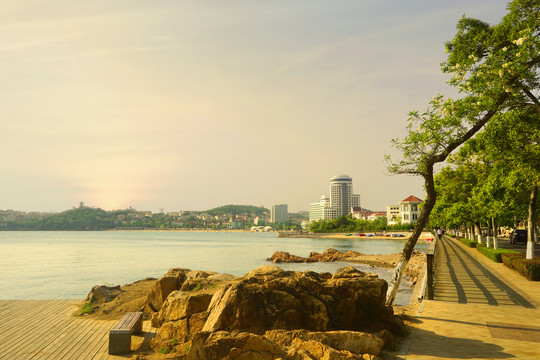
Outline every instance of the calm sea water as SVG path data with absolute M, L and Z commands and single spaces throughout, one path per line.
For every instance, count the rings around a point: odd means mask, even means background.
M 382 240 L 351 238 L 341 240 L 309 238 L 278 238 L 276 233 L 174 232 L 142 231 L 104 232 L 0 232 L 0 299 L 84 299 L 94 285 L 121 285 L 149 277 L 161 277 L 169 268 L 176 267 L 223 272 L 239 276 L 259 266 L 273 264 L 265 260 L 276 251 L 287 251 L 298 256 L 308 256 L 311 251 L 322 252 L 331 247 L 341 251 L 353 250 L 367 254 L 388 254 L 401 252 L 404 240 Z M 306 264 L 277 264 L 287 270 L 334 272 L 341 267 L 351 265 L 347 263 L 310 263 Z M 353 265 L 363 271 L 376 272 L 385 279 L 390 279 L 391 270 L 373 268 L 357 264 Z M 405 284 L 399 292 L 397 303 L 407 303 L 410 296 L 410 288 Z M 430 245 L 418 244 L 416 249 L 423 252 Z

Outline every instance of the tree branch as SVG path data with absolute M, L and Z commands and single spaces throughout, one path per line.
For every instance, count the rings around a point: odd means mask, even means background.
M 540 113 L 540 101 L 532 94 L 528 88 L 522 88 L 523 92 L 529 97 L 534 104 L 538 112 Z

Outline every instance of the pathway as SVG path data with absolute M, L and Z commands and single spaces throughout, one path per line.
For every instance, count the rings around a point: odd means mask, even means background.
M 428 359 L 540 359 L 540 283 L 528 281 L 502 264 L 493 262 L 473 248 L 467 248 L 455 240 L 445 237 L 438 245 L 435 262 L 436 270 L 434 300 L 426 300 L 420 305 L 411 336 L 405 343 L 399 359 L 417 360 Z

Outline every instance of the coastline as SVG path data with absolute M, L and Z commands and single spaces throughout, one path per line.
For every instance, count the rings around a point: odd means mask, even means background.
M 408 240 L 413 232 L 409 231 L 394 231 L 396 232 L 386 233 L 376 232 L 366 232 L 365 234 L 370 236 L 357 236 L 356 233 L 349 233 L 353 235 L 347 235 L 348 233 L 305 233 L 283 232 L 278 232 L 278 237 L 289 238 L 315 238 L 342 239 L 355 239 L 359 240 L 366 239 L 371 239 L 384 240 L 388 239 L 393 240 Z M 428 231 L 423 231 L 418 240 L 426 241 L 428 239 L 433 238 L 433 234 Z M 399 234 L 404 236 L 402 237 L 392 236 L 392 234 Z

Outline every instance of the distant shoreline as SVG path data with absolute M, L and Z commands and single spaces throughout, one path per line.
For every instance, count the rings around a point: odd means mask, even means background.
M 364 239 L 391 240 L 408 240 L 413 233 L 410 231 L 396 231 L 389 233 L 385 236 L 376 236 L 372 234 L 378 234 L 381 232 L 368 232 L 365 234 L 370 234 L 373 236 L 357 236 L 355 232 L 348 236 L 347 233 L 298 233 L 278 232 L 278 237 L 289 238 L 316 238 L 339 239 L 355 239 L 359 240 Z M 433 238 L 433 234 L 429 231 L 425 231 L 420 235 L 419 240 L 424 240 L 428 239 Z M 396 237 L 390 236 L 393 234 L 401 234 L 405 237 Z

